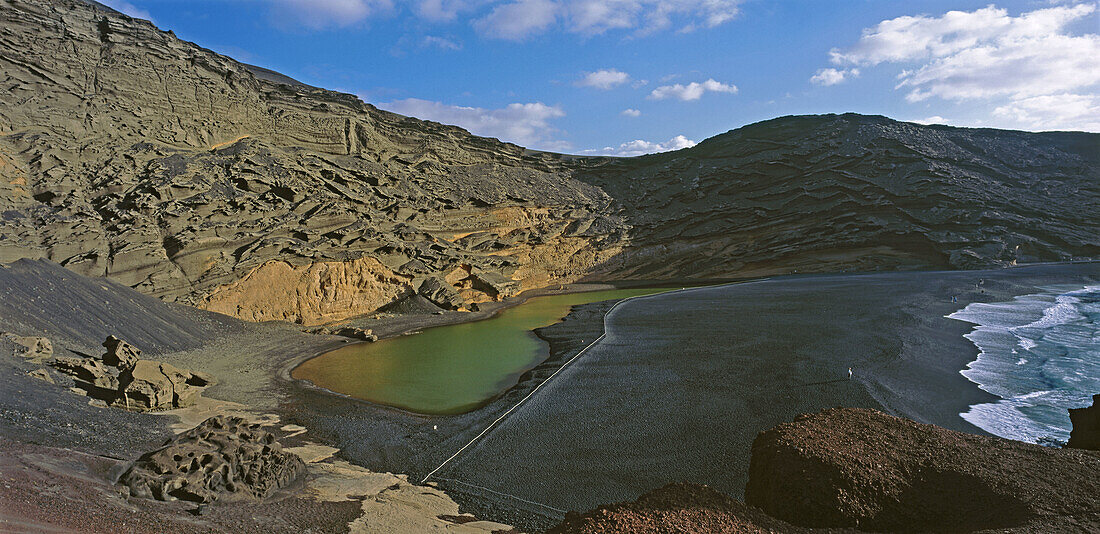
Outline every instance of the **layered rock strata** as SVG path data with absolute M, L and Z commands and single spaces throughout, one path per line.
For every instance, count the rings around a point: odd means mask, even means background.
M 633 158 L 587 158 L 535 152 L 452 127 L 384 112 L 349 95 L 307 86 L 274 72 L 242 64 L 103 6 L 76 0 L 9 0 L 0 4 L 0 262 L 44 257 L 84 275 L 104 276 L 148 294 L 253 321 L 281 320 L 313 325 L 333 322 L 422 297 L 445 309 L 466 309 L 529 289 L 586 279 L 746 277 L 790 272 L 916 268 L 966 268 L 1100 257 L 1100 135 L 1068 132 L 1034 133 L 924 126 L 859 115 L 786 117 L 739 128 L 678 152 Z

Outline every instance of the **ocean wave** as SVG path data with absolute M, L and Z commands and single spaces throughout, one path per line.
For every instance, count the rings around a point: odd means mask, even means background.
M 979 356 L 960 373 L 984 390 L 1001 398 L 998 402 L 973 405 L 960 417 L 993 434 L 1012 439 L 1035 442 L 1047 439 L 1066 440 L 1071 427 L 1066 409 L 1089 405 L 1093 393 L 1100 390 L 1100 286 L 1039 288 L 1045 292 L 1020 296 L 1004 303 L 973 303 L 947 317 L 976 324 L 975 328 L 964 336 L 979 348 Z

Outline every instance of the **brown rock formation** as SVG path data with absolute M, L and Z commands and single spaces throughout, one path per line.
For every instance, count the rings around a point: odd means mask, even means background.
M 108 350 L 103 356 L 103 362 L 109 366 L 117 367 L 121 370 L 131 369 L 136 365 L 140 358 L 141 351 L 132 345 L 112 335 L 107 338 L 102 345 Z
M 1049 448 L 993 437 L 966 434 L 914 422 L 870 410 L 844 408 L 806 415 L 760 434 L 753 443 L 746 502 L 779 519 L 805 527 L 854 527 L 877 531 L 940 531 L 963 532 L 985 529 L 1019 529 L 1023 531 L 1095 531 L 1100 525 L 1100 457 L 1082 451 Z
M 131 369 L 123 370 L 119 377 L 118 397 L 114 399 L 114 403 L 131 409 L 150 410 L 179 408 L 193 405 L 198 394 L 209 382 L 205 377 L 196 377 L 190 372 L 181 370 L 167 363 L 145 360 L 138 360 Z
M 141 350 L 114 336 L 109 336 L 103 344 L 108 351 L 99 358 L 57 357 L 51 363 L 59 371 L 73 378 L 77 388 L 90 396 L 116 406 L 141 411 L 173 409 L 192 405 L 203 388 L 213 385 L 216 381 L 213 377 L 205 373 L 182 370 L 166 363 L 139 359 Z
M 24 358 L 34 363 L 41 363 L 50 358 L 53 354 L 53 347 L 51 342 L 47 337 L 33 336 L 20 336 L 9 333 L 0 333 L 6 339 L 13 342 L 16 346 L 13 356 Z
M 249 424 L 239 417 L 214 416 L 195 427 L 170 439 L 163 447 L 143 455 L 124 473 L 119 482 L 128 488 L 132 496 L 162 500 L 184 500 L 204 503 L 226 498 L 264 499 L 274 491 L 289 484 L 305 471 L 305 464 L 297 455 L 284 452 L 271 433 L 261 429 L 258 424 Z
M 703 485 L 679 483 L 668 485 L 644 495 L 635 501 L 605 505 L 584 514 L 569 513 L 561 524 L 549 530 L 547 534 L 626 534 L 705 533 L 755 534 L 774 533 L 802 533 L 808 530 L 787 524 Z
M 1100 450 L 1100 394 L 1093 395 L 1093 404 L 1089 407 L 1069 410 L 1072 427 L 1071 435 L 1065 447 L 1094 450 Z

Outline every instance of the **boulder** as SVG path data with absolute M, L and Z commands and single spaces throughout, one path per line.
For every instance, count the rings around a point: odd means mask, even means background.
M 994 437 L 967 434 L 919 423 L 867 409 L 837 408 L 799 417 L 758 435 L 752 446 L 749 475 L 745 493 L 746 503 L 790 524 L 806 527 L 850 527 L 873 531 L 965 532 L 983 529 L 1016 529 L 1029 532 L 1095 531 L 1100 514 L 1100 455 L 1069 449 L 1056 449 Z
M 103 344 L 107 351 L 103 356 L 104 363 L 110 366 L 118 367 L 121 371 L 132 368 L 140 358 L 141 351 L 129 343 L 118 338 L 112 335 L 107 338 Z
M 91 358 L 65 357 L 59 357 L 52 360 L 52 365 L 59 371 L 70 376 L 76 381 L 78 386 L 86 384 L 99 391 L 100 395 L 95 396 L 102 397 L 103 392 L 117 390 L 119 386 L 119 381 L 116 373 L 106 366 L 99 360 Z
M 192 405 L 200 390 L 189 383 L 195 380 L 192 373 L 177 368 L 167 363 L 147 360 L 138 360 L 132 368 L 123 372 L 119 377 L 121 398 L 116 399 L 116 404 L 132 409 L 147 410 L 173 409 Z
M 33 336 L 20 336 L 9 333 L 2 333 L 2 337 L 16 344 L 13 356 L 25 358 L 34 363 L 41 363 L 52 356 L 53 352 L 52 344 L 48 338 Z
M 445 309 L 457 310 L 465 304 L 464 300 L 452 286 L 439 277 L 429 277 L 423 281 L 418 290 L 419 294 L 433 303 Z
M 53 378 L 49 373 L 47 369 L 43 368 L 38 368 L 40 369 L 33 370 L 27 373 L 29 376 L 43 380 L 53 385 L 55 382 Z
M 373 330 L 350 326 L 345 326 L 330 331 L 331 334 L 346 337 L 372 342 L 378 339 L 377 335 L 373 334 Z
M 208 503 L 222 498 L 255 500 L 268 497 L 276 490 L 292 482 L 305 471 L 305 464 L 298 456 L 283 451 L 273 434 L 262 429 L 259 424 L 250 424 L 240 417 L 214 416 L 194 428 L 169 439 L 164 446 L 141 456 L 120 478 L 119 483 L 127 486 L 132 496 L 169 501 L 178 499 L 202 503 Z
M 140 349 L 114 336 L 109 336 L 103 345 L 107 350 L 102 359 L 67 357 L 55 358 L 51 363 L 57 370 L 73 378 L 75 383 L 75 390 L 116 406 L 138 411 L 173 409 L 192 405 L 203 388 L 213 385 L 216 381 L 214 377 L 206 373 L 183 370 L 166 363 L 139 359 Z
M 1093 398 L 1093 404 L 1089 407 L 1074 409 L 1068 409 L 1072 425 L 1071 435 L 1065 447 L 1093 450 L 1100 450 L 1100 394 L 1095 394 Z
M 645 494 L 634 501 L 604 505 L 585 513 L 568 512 L 562 523 L 549 530 L 546 534 L 619 534 L 687 532 L 696 533 L 751 533 L 802 534 L 810 531 L 777 520 L 705 485 L 685 483 L 673 483 Z

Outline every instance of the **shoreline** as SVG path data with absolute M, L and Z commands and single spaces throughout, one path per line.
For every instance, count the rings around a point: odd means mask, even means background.
M 271 413 L 284 426 L 302 427 L 309 436 L 291 437 L 290 446 L 303 446 L 305 439 L 330 451 L 326 465 L 337 462 L 349 469 L 381 476 L 389 472 L 406 473 L 400 480 L 418 480 L 497 416 L 537 388 L 594 339 L 603 334 L 608 311 L 623 299 L 574 306 L 561 321 L 533 332 L 548 345 L 549 357 L 519 377 L 518 383 L 474 411 L 456 416 L 421 415 L 336 394 L 290 377 L 290 371 L 300 362 L 348 344 L 345 337 L 305 334 L 300 326 L 283 323 L 245 323 L 200 310 L 145 298 L 189 320 L 196 321 L 215 334 L 198 347 L 173 350 L 166 346 L 148 351 L 149 357 L 187 368 L 212 372 L 221 381 L 204 395 L 214 404 L 231 405 L 262 417 Z M 657 280 L 610 284 L 572 284 L 564 291 L 544 288 L 527 292 L 481 312 L 454 312 L 393 317 L 374 322 L 361 318 L 344 324 L 360 321 L 388 338 L 436 326 L 488 319 L 505 309 L 539 296 L 627 286 L 688 284 Z M 991 271 L 914 271 L 863 273 L 783 275 L 767 280 L 693 281 L 709 290 L 731 285 L 743 287 L 765 284 L 801 284 L 811 286 L 822 279 L 864 276 L 975 278 L 989 272 L 1008 279 L 1026 279 L 1028 270 L 1043 269 L 1044 265 L 1029 265 Z M 526 510 L 516 502 L 476 494 L 453 483 L 430 483 L 419 488 L 442 487 L 462 511 L 476 511 L 478 516 L 528 528 L 547 526 L 558 517 Z M 181 427 L 186 421 L 173 425 L 156 415 L 83 408 L 90 420 L 145 421 L 133 430 L 136 437 L 157 428 Z M 962 364 L 941 376 L 961 381 L 979 393 L 985 393 L 957 372 L 977 355 L 977 348 L 962 336 L 972 326 L 961 321 L 949 321 L 957 326 L 933 333 L 960 341 L 969 348 L 953 355 Z M 136 456 L 150 445 L 85 446 L 62 433 L 52 442 L 75 445 L 78 450 L 114 450 L 116 456 Z M 1079 262 L 1054 265 L 1095 272 L 1100 276 L 1100 262 Z M 65 405 L 76 406 L 86 401 L 59 388 L 47 398 L 66 398 Z M 982 296 L 991 300 L 1026 286 L 1010 284 Z M 117 316 L 111 324 L 142 324 L 144 317 Z M 882 403 L 886 410 L 910 416 L 911 406 Z M 888 379 L 868 386 L 901 395 Z M 63 344 L 87 351 L 91 341 L 73 343 L 70 339 Z M 159 440 L 154 433 L 136 441 L 153 443 Z M 967 305 L 961 301 L 942 316 Z M 567 506 L 551 506 L 555 509 L 581 509 Z M 540 400 L 547 392 L 541 392 L 531 400 Z M 99 291 L 99 279 L 90 279 Z M 163 503 L 146 503 L 156 509 Z M 982 433 L 975 426 L 970 433 Z M 500 434 L 496 428 L 488 436 Z M 439 431 L 429 430 L 438 423 Z
M 608 321 L 613 339 L 606 350 L 588 354 L 469 451 L 446 468 L 440 476 L 558 509 L 584 510 L 601 503 L 634 498 L 645 491 L 674 480 L 706 483 L 737 498 L 747 475 L 748 447 L 757 432 L 792 419 L 797 415 L 835 406 L 873 407 L 916 420 L 974 434 L 986 434 L 957 415 L 972 403 L 991 397 L 959 373 L 978 352 L 964 336 L 970 325 L 944 317 L 969 301 L 1003 299 L 1049 280 L 1100 276 L 1100 264 L 1031 266 L 995 271 L 937 271 L 782 277 L 754 283 L 703 289 L 728 295 L 682 304 L 699 308 L 724 301 L 733 309 L 742 309 L 746 347 L 754 346 L 751 338 L 790 329 L 764 316 L 776 313 L 774 300 L 781 297 L 785 303 L 807 302 L 808 309 L 786 311 L 834 333 L 835 340 L 819 339 L 818 326 L 794 337 L 810 359 L 800 364 L 802 356 L 760 359 L 744 359 L 761 368 L 743 385 L 702 369 L 690 388 L 711 391 L 702 397 L 685 395 L 685 389 L 642 377 L 661 377 L 662 359 L 637 361 L 638 354 L 630 354 L 632 372 L 623 376 L 614 346 L 629 338 L 628 351 L 649 345 L 670 351 L 661 341 L 640 337 L 653 321 L 668 322 L 683 306 L 669 308 L 674 297 L 664 293 L 662 302 L 619 307 Z M 709 432 L 691 423 L 713 419 L 712 414 L 679 411 L 704 405 L 742 424 L 705 439 Z M 629 438 L 630 432 L 650 433 L 669 426 L 691 428 L 676 433 L 690 440 L 691 455 L 659 438 Z M 485 492 L 471 496 L 458 485 L 444 486 L 470 508 L 491 510 L 503 504 Z M 675 402 L 662 401 L 653 415 L 648 412 L 651 402 L 632 409 L 632 401 L 671 386 Z M 540 337 L 570 321 L 596 323 L 603 313 L 593 313 L 593 304 L 578 307 L 565 322 L 541 330 Z M 708 350 L 710 329 L 703 327 L 695 347 L 667 353 L 670 359 L 686 358 L 695 350 Z M 986 278 L 985 292 L 975 289 L 951 304 L 950 294 L 963 292 L 981 277 Z M 628 468 L 665 457 L 676 459 L 650 466 L 653 476 Z M 594 329 L 581 329 L 557 342 L 568 344 L 591 335 Z M 807 312 L 823 305 L 829 309 L 844 300 L 849 311 L 834 310 L 833 314 Z M 861 314 L 864 319 L 835 328 L 852 313 Z M 857 368 L 854 381 L 840 375 L 849 365 Z M 730 407 L 710 406 L 718 399 L 734 399 Z M 527 478 L 537 472 L 540 487 L 531 487 Z M 622 477 L 637 477 L 637 483 L 621 484 Z M 880 302 L 886 309 L 869 308 L 867 302 Z M 745 296 L 730 304 L 732 291 Z M 698 458 L 712 449 L 719 456 Z M 620 331 L 624 320 L 632 323 L 627 331 Z M 717 479 L 716 465 L 725 465 Z M 745 412 L 739 401 L 753 407 Z

